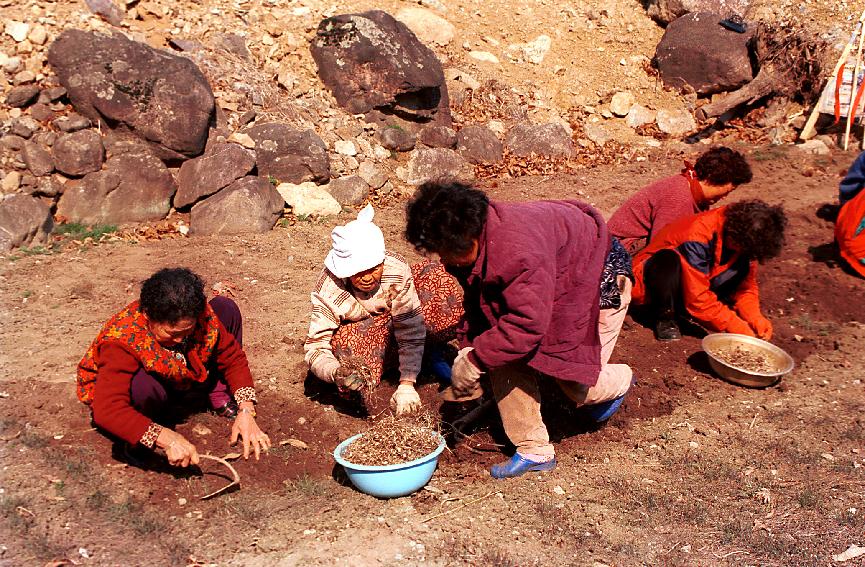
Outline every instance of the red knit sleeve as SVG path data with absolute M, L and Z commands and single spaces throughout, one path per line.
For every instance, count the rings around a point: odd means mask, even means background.
M 255 401 L 254 386 L 246 354 L 230 332 L 218 320 L 219 332 L 219 337 L 215 352 L 217 367 L 225 378 L 231 392 L 238 402 L 249 400 Z
M 152 424 L 152 420 L 142 414 L 132 406 L 130 390 L 132 377 L 140 367 L 138 360 L 119 345 L 109 343 L 101 346 L 97 358 L 99 362 L 92 406 L 94 423 L 109 433 L 131 444 L 140 442 Z

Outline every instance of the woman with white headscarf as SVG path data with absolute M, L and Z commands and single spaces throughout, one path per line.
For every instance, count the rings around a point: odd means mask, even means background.
M 421 366 L 426 338 L 443 343 L 454 338 L 455 327 L 462 314 L 462 291 L 455 279 L 445 272 L 441 264 L 422 261 L 410 266 L 402 257 L 386 250 L 382 231 L 373 222 L 374 210 L 368 204 L 355 220 L 332 230 L 332 247 L 325 260 L 325 266 L 311 295 L 312 311 L 309 332 L 304 347 L 306 361 L 315 377 L 333 383 L 344 393 L 375 387 L 380 381 L 383 370 L 390 366 L 399 367 L 399 385 L 391 399 L 391 407 L 400 415 L 420 409 L 421 403 L 414 386 Z M 368 369 L 368 376 L 358 371 L 361 365 Z

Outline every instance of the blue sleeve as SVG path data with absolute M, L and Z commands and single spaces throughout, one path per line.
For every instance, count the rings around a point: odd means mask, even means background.
M 853 163 L 849 169 L 847 174 L 840 184 L 839 191 L 839 199 L 841 206 L 856 197 L 865 185 L 865 152 L 862 152 Z

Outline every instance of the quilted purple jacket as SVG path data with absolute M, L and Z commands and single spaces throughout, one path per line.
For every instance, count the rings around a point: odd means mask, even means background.
M 581 202 L 560 200 L 514 203 L 490 202 L 486 226 L 479 240 L 479 255 L 465 282 L 465 318 L 458 332 L 463 344 L 473 346 L 475 356 L 488 370 L 519 361 L 549 376 L 592 386 L 597 382 L 600 369 L 599 310 L 599 285 L 604 262 L 610 246 L 606 224 L 598 211 Z

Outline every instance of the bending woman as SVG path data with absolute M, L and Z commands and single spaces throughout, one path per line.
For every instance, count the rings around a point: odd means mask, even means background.
M 207 403 L 219 414 L 233 419 L 230 443 L 242 438 L 244 458 L 254 452 L 256 459 L 272 445 L 268 437 L 255 422 L 256 395 L 246 356 L 242 348 L 242 325 L 240 312 L 233 300 L 219 296 L 207 303 L 202 279 L 187 268 L 161 269 L 143 283 L 139 300 L 128 305 L 108 321 L 91 345 L 78 367 L 78 398 L 92 409 L 94 422 L 99 428 L 131 445 L 163 449 L 170 464 L 185 467 L 199 462 L 196 447 L 181 434 L 160 423 L 175 422 L 178 407 L 192 408 Z
M 353 221 L 332 230 L 332 248 L 325 260 L 325 265 L 311 295 L 312 311 L 308 336 L 305 343 L 305 359 L 313 374 L 321 380 L 333 382 L 342 393 L 377 387 L 385 369 L 399 366 L 399 385 L 391 399 L 391 406 L 400 415 L 420 409 L 420 399 L 414 387 L 421 366 L 426 339 L 443 344 L 455 336 L 455 328 L 462 314 L 462 292 L 456 280 L 445 272 L 441 264 L 424 261 L 410 265 L 402 257 L 386 250 L 382 231 L 372 222 L 374 214 L 372 206 L 368 204 Z

